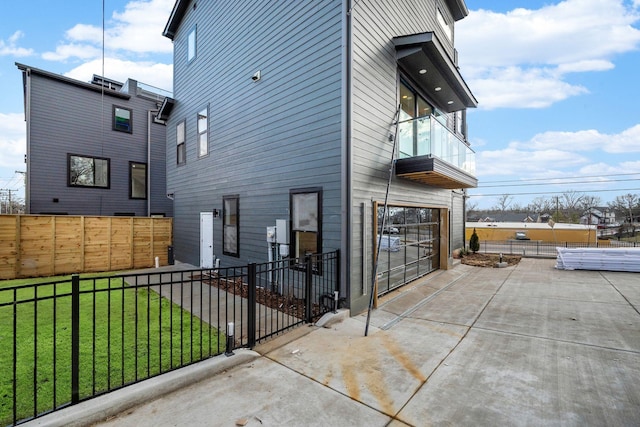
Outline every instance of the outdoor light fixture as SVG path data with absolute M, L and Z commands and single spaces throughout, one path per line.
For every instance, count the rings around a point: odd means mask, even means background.
M 435 91 L 441 91 L 441 87 L 435 87 Z
M 420 70 L 419 71 L 420 74 L 424 74 L 428 71 L 426 69 L 422 69 Z

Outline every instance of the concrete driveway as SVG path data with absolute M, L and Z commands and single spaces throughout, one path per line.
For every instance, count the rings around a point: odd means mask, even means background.
M 365 426 L 494 425 L 640 426 L 640 276 L 636 273 L 555 270 L 555 260 L 526 258 L 514 267 L 495 269 L 458 265 L 449 271 L 439 271 L 382 299 L 380 307 L 372 312 L 369 336 L 364 337 L 366 313 L 352 318 L 339 314 L 322 326 L 303 326 L 252 351 L 241 350 L 233 357 L 220 356 L 185 369 L 202 369 L 194 374 L 182 369 L 33 421 L 32 425 L 82 425 L 112 415 L 103 426 L 237 426 Z M 147 402 L 129 409 L 122 402 L 135 402 L 146 393 Z M 171 386 L 180 379 L 190 385 Z

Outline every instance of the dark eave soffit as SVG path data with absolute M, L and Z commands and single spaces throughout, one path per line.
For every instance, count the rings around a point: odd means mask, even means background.
M 468 15 L 469 13 L 464 0 L 446 0 L 446 4 L 447 4 L 454 20 L 457 21 L 462 19 Z
M 163 32 L 164 36 L 172 40 L 174 39 L 177 30 L 189 6 L 190 0 L 176 0 L 172 11 L 168 21 Z
M 175 100 L 169 97 L 165 97 L 165 98 L 158 112 L 157 117 L 161 120 L 167 120 L 175 104 Z
M 462 77 L 459 71 L 433 32 L 428 32 L 398 37 L 393 38 L 397 60 L 404 72 L 408 74 L 433 100 L 438 108 L 448 113 L 465 109 L 477 107 L 478 102 Z M 422 74 L 419 70 L 427 70 Z

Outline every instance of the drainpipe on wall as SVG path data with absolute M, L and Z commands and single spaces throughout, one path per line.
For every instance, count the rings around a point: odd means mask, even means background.
M 24 69 L 26 85 L 25 104 L 26 137 L 26 148 L 25 163 L 26 167 L 25 186 L 25 214 L 31 214 L 30 205 L 30 176 L 31 172 L 30 161 L 30 149 L 31 127 L 31 68 Z
M 147 140 L 147 163 L 146 172 L 147 184 L 147 217 L 151 217 L 151 153 L 151 126 L 153 119 L 154 113 L 157 114 L 159 110 L 148 110 L 148 126 L 147 133 L 148 131 Z

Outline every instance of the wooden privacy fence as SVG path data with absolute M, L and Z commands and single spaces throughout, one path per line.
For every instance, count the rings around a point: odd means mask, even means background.
M 0 215 L 0 279 L 7 279 L 58 275 L 74 273 L 110 271 L 153 267 L 158 256 L 160 265 L 168 265 L 168 248 L 172 243 L 172 218 L 61 216 L 27 215 Z

